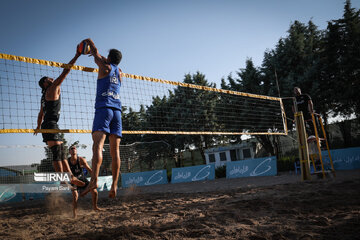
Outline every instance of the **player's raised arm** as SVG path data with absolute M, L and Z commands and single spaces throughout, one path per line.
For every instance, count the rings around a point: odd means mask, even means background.
M 86 169 L 87 169 L 90 174 L 92 174 L 92 170 L 85 159 L 83 157 L 79 157 L 80 165 Z
M 40 127 L 44 117 L 44 114 L 42 105 L 41 104 L 40 110 L 38 114 L 37 122 L 37 126 L 35 130 L 34 135 L 38 135 L 37 134 L 36 130 L 40 129 Z
M 55 86 L 59 86 L 64 81 L 66 77 L 69 73 L 71 69 L 72 68 L 64 68 L 63 72 L 60 75 L 57 79 L 56 78 L 53 84 Z M 68 64 L 71 65 L 75 64 L 76 60 L 78 59 L 81 54 L 78 50 L 79 49 L 76 49 L 76 53 L 74 57 L 70 60 Z
M 108 62 L 107 58 L 103 57 L 105 56 L 100 55 L 93 41 L 89 38 L 84 40 L 85 41 L 90 45 L 90 53 L 94 58 L 95 63 L 98 65 L 99 69 L 99 78 L 100 78 L 109 74 L 111 70 L 111 67 L 109 63 Z
M 308 105 L 308 109 L 311 114 L 314 113 L 313 104 L 312 100 L 309 96 Z

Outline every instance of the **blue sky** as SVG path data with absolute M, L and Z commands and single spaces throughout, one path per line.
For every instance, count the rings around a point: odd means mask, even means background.
M 80 0 L 74 1 L 22 0 L 1 0 L 0 5 L 1 12 L 0 19 L 0 52 L 5 53 L 60 62 L 68 62 L 74 55 L 76 45 L 84 38 L 92 38 L 101 54 L 106 55 L 109 48 L 116 48 L 122 51 L 123 59 L 120 65 L 124 72 L 174 81 L 182 81 L 185 74 L 199 71 L 206 75 L 207 80 L 220 86 L 221 79 L 243 67 L 247 58 L 252 58 L 256 66 L 260 66 L 266 49 L 273 49 L 280 37 L 285 37 L 290 24 L 296 20 L 306 23 L 311 20 L 321 29 L 325 29 L 328 21 L 341 18 L 343 13 L 344 0 L 254 0 L 250 1 L 234 0 L 187 0 L 177 1 L 167 0 L 91 1 Z M 0 166 L 8 165 L 27 164 L 38 161 L 44 157 L 44 150 L 40 147 L 23 148 L 30 144 L 43 147 L 41 136 L 34 136 L 30 134 L 2 134 L 0 138 Z M 68 134 L 67 139 L 74 141 L 78 140 L 88 146 L 87 150 L 80 150 L 80 154 L 91 160 L 91 134 L 75 135 Z M 91 58 L 82 57 L 78 60 L 77 65 L 96 67 Z M 352 1 L 352 6 L 359 9 L 360 1 Z

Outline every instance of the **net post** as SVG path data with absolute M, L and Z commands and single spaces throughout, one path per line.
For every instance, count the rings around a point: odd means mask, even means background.
M 303 181 L 306 180 L 311 180 L 310 168 L 310 164 L 308 147 L 306 133 L 305 128 L 305 124 L 302 112 L 296 112 L 294 116 L 295 117 L 296 127 L 298 137 L 299 149 L 299 155 L 301 171 L 301 178 Z
M 282 99 L 280 97 L 280 104 L 282 115 L 283 124 L 284 128 L 284 131 L 287 136 L 288 133 L 288 129 L 287 124 L 286 115 Z
M 314 127 L 314 131 L 316 140 L 317 147 L 319 154 L 319 159 L 321 164 L 322 172 L 323 179 L 325 179 L 326 178 L 324 166 L 323 162 L 321 149 L 320 144 L 319 134 L 318 134 L 316 122 L 315 115 L 314 113 L 310 114 L 312 115 L 312 123 Z M 316 171 L 316 168 L 314 168 L 314 171 Z
M 335 169 L 333 163 L 332 157 L 330 151 L 328 142 L 325 129 L 323 123 L 323 119 L 322 121 L 321 115 L 317 116 L 319 117 L 319 121 L 322 129 L 324 138 L 326 145 L 329 157 L 330 162 L 332 169 L 332 171 L 335 178 L 336 176 Z

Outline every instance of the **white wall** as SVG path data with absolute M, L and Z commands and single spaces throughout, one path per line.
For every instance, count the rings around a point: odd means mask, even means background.
M 245 160 L 244 156 L 243 155 L 243 150 L 246 149 L 250 149 L 250 152 L 251 158 L 255 158 L 254 157 L 254 153 L 253 149 L 249 146 L 250 147 L 232 148 L 226 148 L 228 149 L 222 148 L 221 151 L 212 151 L 209 149 L 211 151 L 206 152 L 205 153 L 206 164 L 210 164 L 210 162 L 209 155 L 214 154 L 215 158 L 215 168 L 219 167 L 223 165 L 227 162 L 231 161 L 230 150 L 240 150 L 240 156 L 237 156 L 237 160 Z M 220 153 L 222 153 L 225 152 L 226 156 L 226 161 L 221 161 L 220 158 Z M 251 159 L 250 158 L 246 158 L 249 159 Z

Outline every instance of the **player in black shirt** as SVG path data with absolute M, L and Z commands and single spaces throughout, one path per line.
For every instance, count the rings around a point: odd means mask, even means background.
M 64 69 L 58 78 L 54 79 L 46 76 L 42 77 L 39 82 L 39 85 L 42 89 L 41 105 L 37 120 L 37 127 L 35 131 L 34 135 L 36 135 L 38 129 L 59 129 L 57 122 L 58 122 L 60 114 L 61 103 L 60 92 L 61 91 L 60 87 L 62 83 L 70 72 L 70 68 L 64 68 Z M 70 169 L 66 159 L 64 146 L 62 141 L 58 133 L 42 133 L 43 140 L 51 150 L 53 159 L 52 158 L 54 170 L 57 172 L 69 172 L 70 174 Z M 75 184 L 78 186 L 82 186 L 85 184 L 72 176 L 71 183 Z M 81 54 L 76 50 L 76 56 L 67 64 L 73 65 Z
M 301 90 L 298 86 L 294 88 L 294 93 L 296 101 L 297 112 L 298 112 L 302 111 L 304 119 L 308 132 L 308 136 L 313 135 L 314 133 L 314 128 L 312 120 L 312 115 L 314 112 L 313 107 L 313 103 L 310 96 L 307 94 L 302 94 Z M 295 108 L 294 110 L 293 108 L 294 112 L 296 112 Z
M 77 216 L 77 204 L 79 196 L 79 192 L 80 193 L 85 190 L 85 189 L 89 183 L 87 179 L 84 174 L 83 169 L 84 167 L 91 175 L 92 171 L 92 170 L 84 158 L 78 156 L 77 153 L 77 149 L 75 145 L 74 145 L 70 147 L 70 151 L 71 157 L 68 158 L 68 160 L 69 166 L 73 175 L 77 178 L 85 183 L 85 186 L 81 187 L 76 187 L 72 189 L 73 201 L 73 214 L 75 219 Z M 96 189 L 91 189 L 90 191 L 92 195 L 92 200 L 93 208 L 96 212 L 101 210 L 97 205 L 98 197 L 98 193 Z

